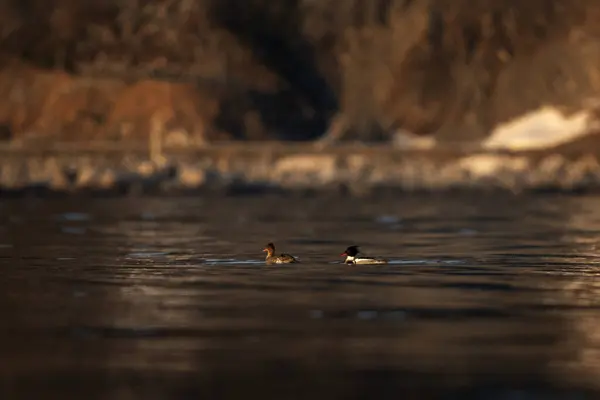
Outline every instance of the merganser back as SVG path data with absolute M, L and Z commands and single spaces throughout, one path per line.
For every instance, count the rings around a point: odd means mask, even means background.
M 283 253 L 278 256 L 274 255 L 275 251 L 275 247 L 273 243 L 268 243 L 263 250 L 263 252 L 267 252 L 267 255 L 265 259 L 265 263 L 269 265 L 272 264 L 277 264 L 296 263 L 298 262 L 294 257 L 288 254 Z
M 349 247 L 340 255 L 346 257 L 345 261 L 343 261 L 347 264 L 364 264 L 362 265 L 371 264 L 388 264 L 387 260 L 384 259 L 359 255 L 359 246 L 354 245 Z

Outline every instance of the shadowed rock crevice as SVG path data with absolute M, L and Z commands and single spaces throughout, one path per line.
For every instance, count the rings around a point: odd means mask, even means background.
M 254 91 L 249 92 L 249 98 L 252 104 L 256 105 L 266 129 L 278 132 L 280 137 L 312 139 L 320 135 L 326 128 L 328 119 L 337 108 L 337 101 L 330 87 L 316 68 L 315 50 L 301 33 L 302 12 L 299 8 L 299 0 L 288 0 L 280 2 L 275 6 L 270 1 L 239 2 L 232 0 L 212 1 L 211 8 L 211 17 L 231 33 L 242 43 L 249 47 L 255 58 L 269 69 L 275 72 L 281 81 L 281 85 L 276 92 L 267 94 Z M 283 118 L 277 115 L 277 105 L 285 107 Z M 280 134 L 287 131 L 287 135 Z

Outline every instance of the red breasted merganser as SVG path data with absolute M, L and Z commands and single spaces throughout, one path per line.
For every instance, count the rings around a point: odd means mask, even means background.
M 341 255 L 346 257 L 345 262 L 347 264 L 387 264 L 387 261 L 383 259 L 359 255 L 359 246 L 354 245 L 347 248 Z
M 263 250 L 263 251 L 268 253 L 265 259 L 266 264 L 277 264 L 296 263 L 298 262 L 294 257 L 288 254 L 283 253 L 278 256 L 274 255 L 275 251 L 275 247 L 273 243 L 268 243 Z

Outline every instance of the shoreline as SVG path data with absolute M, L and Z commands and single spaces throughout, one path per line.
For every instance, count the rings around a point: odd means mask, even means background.
M 450 148 L 423 150 L 398 149 L 388 144 L 337 144 L 325 147 L 311 142 L 239 142 L 202 146 L 191 146 L 175 149 L 151 148 L 147 145 L 108 143 L 54 143 L 33 147 L 0 144 L 0 191 L 5 194 L 26 192 L 31 190 L 71 194 L 91 192 L 138 193 L 219 192 L 226 191 L 255 192 L 308 191 L 341 192 L 353 195 L 365 195 L 381 189 L 405 191 L 440 191 L 457 189 L 476 190 L 500 189 L 515 192 L 534 190 L 554 190 L 567 192 L 577 190 L 595 191 L 600 187 L 600 155 L 583 144 L 570 149 L 556 149 L 531 152 L 507 152 L 455 149 Z

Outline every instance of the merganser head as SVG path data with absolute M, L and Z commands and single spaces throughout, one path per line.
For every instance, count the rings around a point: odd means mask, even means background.
M 351 246 L 349 246 L 345 251 L 345 252 L 341 254 L 341 256 L 350 257 L 354 258 L 359 252 L 359 246 L 355 245 Z
M 271 242 L 269 243 L 268 243 L 262 251 L 265 252 L 267 252 L 268 256 L 272 256 L 273 255 L 275 251 L 275 247 L 273 243 Z

